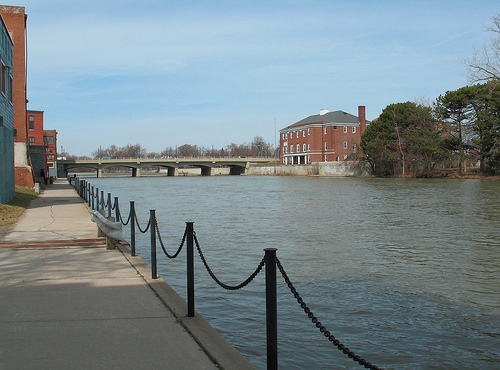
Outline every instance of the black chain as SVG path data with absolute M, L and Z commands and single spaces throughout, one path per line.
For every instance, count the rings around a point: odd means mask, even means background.
M 117 202 L 116 206 L 117 210 L 117 214 L 119 221 L 123 224 L 121 225 L 127 226 L 129 223 L 131 219 L 131 212 L 129 212 L 128 218 L 126 222 L 123 222 L 123 217 L 122 219 L 121 211 L 119 207 L 119 205 Z
M 264 257 L 261 261 L 256 269 L 246 280 L 239 284 L 235 286 L 225 284 L 219 280 L 208 265 L 200 247 L 197 237 L 194 231 L 194 238 L 197 249 L 201 259 L 207 271 L 214 281 L 220 286 L 225 289 L 230 290 L 237 290 L 242 288 L 249 284 L 258 274 L 261 271 L 265 264 Z
M 148 223 L 145 229 L 142 229 L 140 225 L 136 214 L 135 209 L 134 210 L 134 217 L 136 224 L 138 228 L 141 233 L 146 233 L 151 225 L 151 219 L 148 220 Z
M 187 227 L 185 230 L 182 240 L 178 249 L 174 255 L 170 255 L 167 251 L 165 247 L 161 236 L 156 217 L 155 218 L 155 223 L 157 236 L 160 242 L 161 247 L 164 253 L 167 257 L 172 259 L 177 257 L 181 251 L 184 245 L 186 239 L 187 233 Z
M 288 277 L 285 271 L 278 258 L 276 258 L 276 262 L 279 270 L 295 298 L 301 307 L 315 325 L 324 336 L 331 342 L 340 350 L 350 358 L 351 358 L 356 362 L 368 369 L 381 370 L 379 367 L 363 359 L 350 350 L 337 340 L 334 335 L 329 332 L 316 317 L 309 308 L 300 296 L 299 294 Z

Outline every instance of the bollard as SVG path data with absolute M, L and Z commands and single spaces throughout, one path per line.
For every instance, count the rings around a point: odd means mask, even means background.
M 157 266 L 156 245 L 156 236 L 155 215 L 155 210 L 150 210 L 150 224 L 151 246 L 151 255 L 152 275 L 152 279 L 156 279 L 158 278 L 157 273 Z
M 99 211 L 100 207 L 100 201 L 99 192 L 99 188 L 96 188 L 95 196 L 96 198 L 96 206 L 95 210 L 98 211 Z
M 131 256 L 136 256 L 136 250 L 135 246 L 136 242 L 135 237 L 135 222 L 136 224 L 135 217 L 135 206 L 134 201 L 130 201 L 130 221 L 131 243 Z
M 193 222 L 186 222 L 187 251 L 187 295 L 188 313 L 188 317 L 195 317 L 194 287 L 194 231 Z
M 266 248 L 265 250 L 266 286 L 266 327 L 267 349 L 267 370 L 274 370 L 278 369 L 278 349 L 277 326 L 277 294 L 276 271 L 276 248 Z
M 94 210 L 95 208 L 94 201 L 95 203 L 94 194 L 94 186 L 92 186 L 91 197 L 91 209 Z

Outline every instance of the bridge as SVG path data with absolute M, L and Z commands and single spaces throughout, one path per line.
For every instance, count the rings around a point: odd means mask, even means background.
M 58 161 L 58 173 L 59 177 L 66 177 L 71 169 L 75 172 L 79 169 L 93 169 L 97 172 L 97 177 L 102 177 L 104 169 L 120 167 L 132 169 L 132 177 L 141 177 L 141 169 L 152 168 L 156 167 L 158 173 L 163 167 L 167 176 L 179 176 L 179 170 L 193 168 L 201 168 L 201 176 L 209 176 L 214 174 L 216 168 L 227 168 L 230 175 L 242 175 L 252 164 L 265 164 L 275 162 L 275 159 L 271 158 L 236 157 L 214 158 L 131 158 L 103 159 L 101 158 L 84 160 L 72 159 L 62 160 Z

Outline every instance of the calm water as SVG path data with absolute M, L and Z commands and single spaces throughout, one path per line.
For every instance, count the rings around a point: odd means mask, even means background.
M 222 177 L 114 178 L 90 179 L 90 183 L 119 198 L 122 212 L 127 215 L 130 199 L 135 201 L 137 213 L 143 225 L 147 223 L 150 209 L 156 209 L 161 235 L 170 253 L 177 250 L 187 221 L 192 221 L 207 261 L 221 280 L 233 285 L 240 283 L 254 271 L 268 247 L 278 248 L 277 255 L 298 291 L 319 319 L 341 342 L 368 361 L 388 369 L 498 369 L 500 365 L 500 182 L 472 180 L 428 180 L 226 176 Z M 263 272 L 247 287 L 238 291 L 225 291 L 213 282 L 197 258 L 195 283 L 196 309 L 204 317 L 259 369 L 265 369 L 265 307 L 264 276 Z M 279 364 L 282 369 L 344 369 L 363 368 L 344 355 L 324 338 L 305 315 L 279 275 L 278 285 L 279 345 Z M 159 274 L 185 298 L 185 252 L 181 258 L 170 260 L 159 254 Z M 149 234 L 138 243 L 139 255 L 149 262 Z M 129 232 L 126 228 L 123 235 L 128 238 Z

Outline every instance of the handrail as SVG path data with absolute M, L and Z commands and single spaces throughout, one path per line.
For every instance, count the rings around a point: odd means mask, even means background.
M 168 258 L 176 258 L 186 243 L 187 258 L 187 305 L 188 317 L 195 317 L 194 265 L 194 249 L 195 245 L 201 260 L 212 279 L 224 289 L 233 290 L 240 289 L 249 284 L 261 271 L 265 265 L 266 318 L 267 370 L 276 370 L 278 366 L 277 315 L 277 285 L 276 276 L 278 268 L 286 283 L 300 306 L 325 338 L 355 362 L 369 369 L 379 370 L 381 368 L 365 360 L 356 354 L 335 338 L 315 316 L 298 293 L 288 277 L 284 268 L 276 255 L 277 248 L 264 248 L 265 254 L 258 266 L 252 274 L 240 284 L 234 286 L 228 285 L 220 281 L 208 264 L 203 254 L 195 231 L 193 222 L 186 222 L 186 226 L 180 246 L 174 255 L 170 255 L 164 246 L 158 226 L 155 210 L 150 210 L 150 215 L 146 228 L 141 228 L 136 214 L 134 201 L 130 201 L 129 215 L 125 223 L 120 211 L 118 197 L 114 197 L 115 220 L 125 226 L 130 223 L 131 237 L 131 257 L 136 255 L 135 241 L 136 233 L 135 226 L 142 233 L 150 232 L 150 244 L 152 279 L 158 279 L 157 264 L 157 238 L 160 242 L 161 248 Z M 108 193 L 107 203 L 103 203 L 103 191 L 99 199 L 99 189 L 94 194 L 94 187 L 84 180 L 74 177 L 74 184 L 69 179 L 70 183 L 84 200 L 88 201 L 89 207 L 93 210 L 97 203 L 97 212 L 100 206 L 108 208 L 108 217 L 111 217 L 111 194 Z

